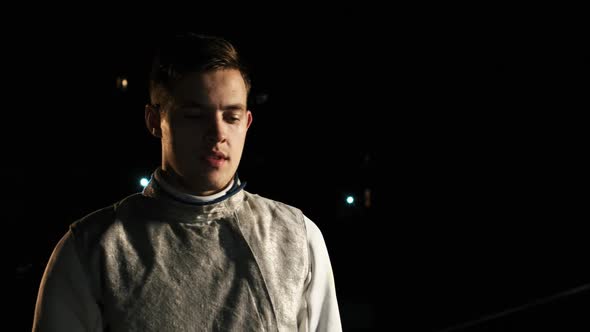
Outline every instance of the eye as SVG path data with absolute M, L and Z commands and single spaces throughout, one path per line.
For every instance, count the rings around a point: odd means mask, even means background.
M 240 121 L 242 117 L 241 116 L 241 112 L 231 112 L 225 115 L 225 121 L 227 121 L 229 123 L 236 123 Z

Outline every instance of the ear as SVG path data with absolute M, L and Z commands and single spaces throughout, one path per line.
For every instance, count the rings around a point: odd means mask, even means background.
M 247 128 L 249 128 L 253 120 L 252 112 L 249 109 L 247 112 Z
M 148 130 L 152 135 L 156 137 L 161 138 L 161 128 L 160 123 L 161 119 L 160 116 L 160 111 L 159 106 L 155 105 L 147 104 L 145 108 L 145 118 L 146 126 Z

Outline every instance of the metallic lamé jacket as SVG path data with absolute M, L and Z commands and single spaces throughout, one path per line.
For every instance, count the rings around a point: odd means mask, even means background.
M 77 251 L 90 283 L 92 292 L 102 311 L 102 325 L 105 330 L 116 331 L 297 331 L 297 316 L 302 304 L 306 278 L 309 272 L 308 248 L 303 213 L 296 208 L 249 193 L 241 189 L 222 201 L 206 205 L 188 204 L 171 198 L 152 181 L 142 194 L 132 195 L 108 208 L 102 209 L 74 223 L 71 228 Z

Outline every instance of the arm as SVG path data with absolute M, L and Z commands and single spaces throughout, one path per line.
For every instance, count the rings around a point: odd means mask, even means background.
M 102 324 L 100 310 L 93 296 L 73 242 L 73 234 L 69 230 L 56 246 L 50 258 L 41 281 L 34 314 L 33 331 L 102 331 Z
M 334 278 L 326 245 L 320 230 L 311 220 L 305 217 L 305 222 L 308 240 L 311 271 L 306 281 L 306 290 L 302 307 L 298 319 L 299 331 L 323 331 L 338 332 L 342 330 L 335 288 Z

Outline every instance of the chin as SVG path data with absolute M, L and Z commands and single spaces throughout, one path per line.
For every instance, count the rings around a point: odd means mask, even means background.
M 207 180 L 212 189 L 219 190 L 223 189 L 232 179 L 232 177 L 231 176 L 219 175 L 210 175 Z

